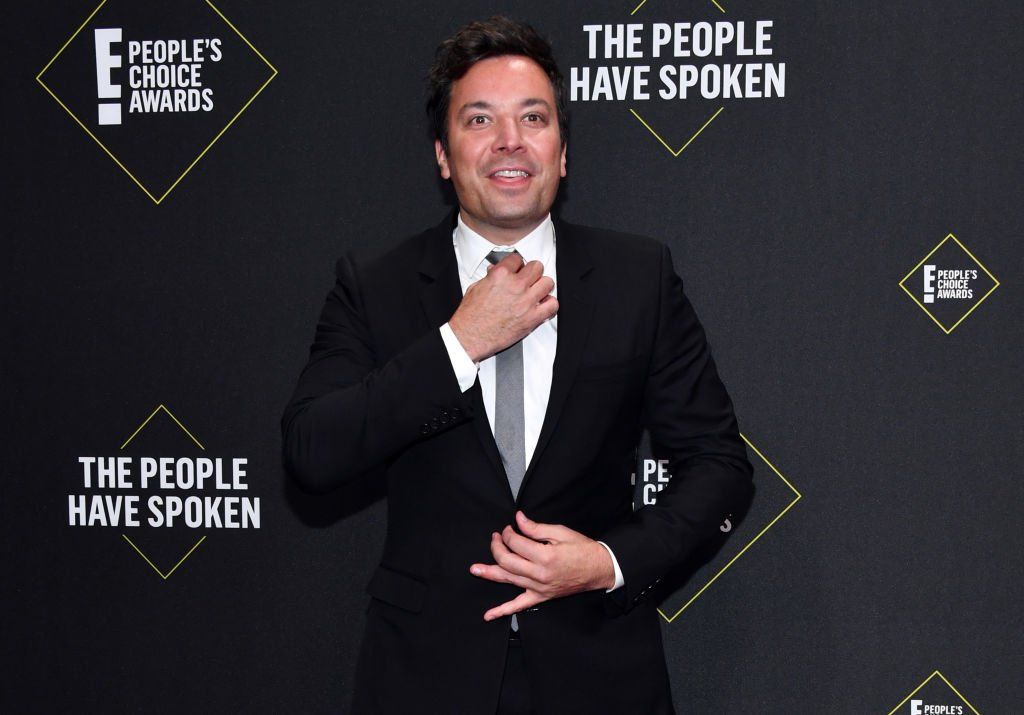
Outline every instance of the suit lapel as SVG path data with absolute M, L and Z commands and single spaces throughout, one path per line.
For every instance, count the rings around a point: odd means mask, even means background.
M 454 213 L 440 224 L 424 234 L 423 251 L 418 269 L 421 282 L 419 299 L 430 327 L 434 330 L 448 321 L 463 297 L 452 240 L 456 214 Z M 498 450 L 487 417 L 478 380 L 470 389 L 474 415 L 473 424 L 482 447 L 496 474 L 500 479 L 511 499 L 511 493 Z
M 418 268 L 420 279 L 419 299 L 431 328 L 435 328 L 446 323 L 457 307 L 462 297 L 457 265 L 452 245 L 453 215 L 422 234 L 423 242 Z
M 594 281 L 589 279 L 593 268 L 585 238 L 577 227 L 556 221 L 556 243 L 557 293 L 559 302 L 557 347 L 553 367 L 551 392 L 537 445 L 525 475 L 520 495 L 524 493 L 527 483 L 539 463 L 555 429 L 576 375 L 593 320 L 594 302 Z

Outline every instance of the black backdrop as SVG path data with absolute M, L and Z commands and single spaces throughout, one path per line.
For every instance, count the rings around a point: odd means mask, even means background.
M 751 449 L 761 499 L 716 558 L 663 604 L 666 647 L 677 706 L 684 713 L 907 713 L 932 704 L 985 714 L 1019 712 L 1024 701 L 1021 596 L 1021 336 L 1021 20 L 1020 6 L 939 1 L 890 3 L 667 0 L 589 2 L 301 3 L 110 0 L 91 17 L 98 0 L 66 0 L 7 7 L 3 55 L 4 383 L 4 712 L 345 712 L 370 574 L 384 529 L 381 503 L 351 510 L 337 497 L 309 497 L 287 487 L 279 462 L 278 416 L 301 367 L 336 256 L 356 244 L 388 244 L 439 219 L 452 199 L 438 180 L 422 112 L 422 78 L 437 41 L 467 20 L 499 11 L 530 20 L 548 34 L 568 75 L 570 67 L 651 65 L 650 99 L 574 101 L 567 180 L 557 209 L 569 220 L 659 236 L 668 243 L 709 334 Z M 122 126 L 97 126 L 93 29 L 116 25 L 128 40 L 220 37 L 223 61 L 204 60 L 202 82 L 213 89 L 215 110 L 154 115 L 130 114 L 124 52 Z M 753 62 L 785 64 L 784 97 L 659 99 L 657 67 Z M 771 22 L 770 56 L 651 57 L 649 41 L 655 23 L 744 22 L 749 35 L 757 20 Z M 258 509 L 258 524 L 150 527 L 148 498 L 164 498 L 239 499 Z M 163 456 L 191 466 L 221 458 L 227 489 L 142 488 L 142 462 Z M 641 58 L 588 57 L 586 25 L 642 24 Z M 926 269 L 974 271 L 971 297 L 924 301 Z M 132 487 L 85 485 L 82 457 L 125 458 Z M 88 505 L 133 495 L 140 499 L 140 526 L 113 525 Z M 230 483 L 233 459 L 244 460 L 238 483 Z

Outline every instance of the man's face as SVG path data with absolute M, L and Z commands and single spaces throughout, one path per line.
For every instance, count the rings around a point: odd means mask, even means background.
M 440 140 L 434 143 L 442 178 L 452 180 L 460 204 L 463 221 L 472 229 L 495 243 L 513 243 L 534 229 L 548 213 L 556 195 L 560 178 L 565 176 L 565 147 L 561 141 L 553 89 L 545 72 L 532 60 L 519 56 L 499 56 L 480 61 L 453 84 L 448 119 L 448 150 L 443 149 Z

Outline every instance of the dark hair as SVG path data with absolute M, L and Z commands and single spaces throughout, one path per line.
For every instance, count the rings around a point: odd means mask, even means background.
M 565 144 L 568 134 L 568 109 L 564 81 L 553 56 L 550 44 L 529 25 L 496 15 L 486 20 L 471 22 L 440 44 L 435 54 L 435 60 L 428 77 L 428 95 L 426 108 L 434 138 L 440 140 L 443 148 L 448 150 L 448 114 L 453 83 L 465 75 L 474 64 L 487 58 L 512 55 L 525 57 L 534 61 L 547 75 L 552 85 L 561 140 Z

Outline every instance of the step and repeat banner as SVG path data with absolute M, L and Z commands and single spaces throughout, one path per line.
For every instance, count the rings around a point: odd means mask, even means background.
M 424 112 L 424 78 L 438 42 L 469 20 L 500 13 L 529 21 L 552 41 L 571 95 L 568 172 L 554 210 L 570 221 L 658 237 L 669 245 L 734 400 L 758 489 L 753 506 L 721 524 L 722 539 L 663 588 L 659 610 L 676 707 L 680 713 L 1010 714 L 1024 709 L 1024 582 L 1021 279 L 1024 10 L 1013 4 L 724 0 L 304 3 L 227 0 L 64 0 L 8 7 L 3 76 L 5 395 L 3 530 L 6 657 L 1 709 L 13 713 L 346 713 L 368 597 L 363 589 L 379 557 L 386 521 L 380 488 L 312 496 L 289 484 L 280 463 L 279 417 L 305 359 L 336 257 L 357 246 L 384 249 L 440 220 L 454 205 L 453 192 L 438 176 Z M 643 440 L 635 457 L 636 509 L 652 504 L 673 475 Z

